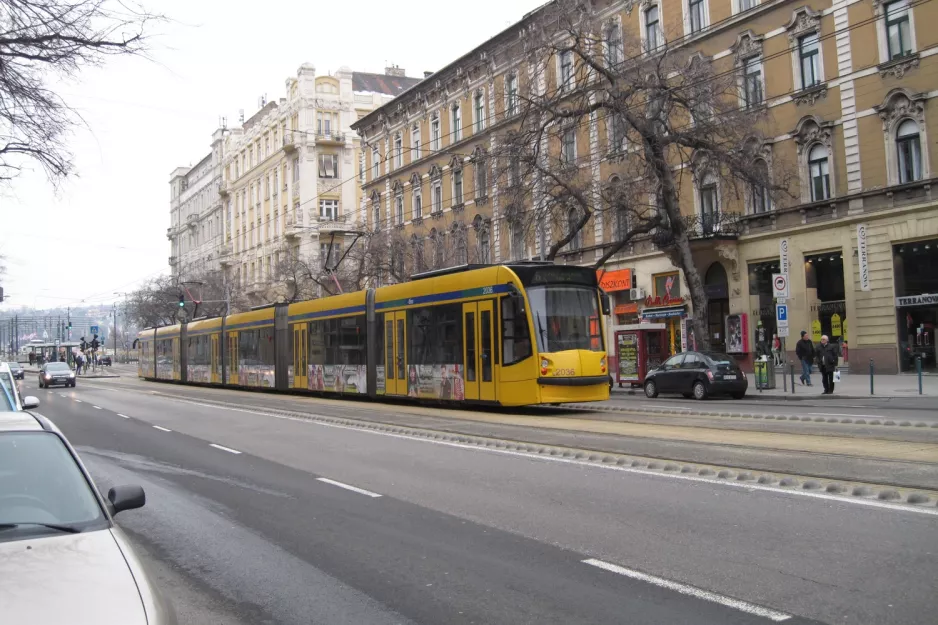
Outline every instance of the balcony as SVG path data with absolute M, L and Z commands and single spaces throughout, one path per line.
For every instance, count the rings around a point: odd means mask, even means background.
M 218 183 L 218 192 L 221 197 L 228 197 L 230 193 L 230 189 L 228 181 L 223 180 Z
M 302 133 L 295 131 L 286 131 L 283 136 L 282 141 L 282 146 L 285 152 L 293 152 L 297 150 L 300 144 Z
M 692 242 L 704 240 L 708 241 L 737 240 L 742 231 L 741 214 L 728 212 L 719 212 L 714 214 L 702 215 L 686 215 L 682 217 L 688 238 Z M 652 234 L 651 238 L 655 246 L 659 248 L 666 248 L 674 244 L 674 237 L 671 228 L 662 228 Z
M 288 238 L 298 238 L 302 233 L 303 228 L 301 223 L 297 223 L 297 220 L 292 213 L 286 215 L 285 223 L 284 236 Z
M 171 240 L 173 238 L 174 232 L 174 228 L 172 227 L 168 227 L 166 233 L 167 238 Z
M 198 214 L 191 214 L 187 216 L 187 224 L 189 228 L 197 229 L 198 225 Z
M 343 214 L 339 215 L 333 216 L 319 216 L 318 226 L 319 232 L 327 232 L 339 230 L 346 230 L 347 216 Z
M 176 256 L 169 256 L 168 260 L 168 264 L 171 266 L 175 265 L 178 259 Z
M 345 133 L 337 132 L 316 132 L 315 136 L 317 144 L 330 145 L 345 145 Z

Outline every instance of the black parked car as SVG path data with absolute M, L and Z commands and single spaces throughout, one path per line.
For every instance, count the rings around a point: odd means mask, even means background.
M 716 352 L 690 352 L 676 354 L 645 376 L 644 389 L 647 397 L 654 398 L 660 393 L 679 393 L 688 398 L 692 397 L 701 400 L 713 395 L 727 394 L 738 400 L 744 397 L 748 387 L 748 380 L 735 361 L 728 355 Z

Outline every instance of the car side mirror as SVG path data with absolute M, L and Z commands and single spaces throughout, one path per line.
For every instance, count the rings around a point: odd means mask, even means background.
M 143 507 L 146 502 L 146 498 L 145 493 L 142 487 L 138 485 L 119 485 L 111 488 L 108 493 L 107 498 L 111 505 L 111 512 L 113 516 L 119 512 Z
M 30 409 L 39 408 L 40 402 L 38 398 L 34 396 L 27 396 L 22 399 L 22 404 L 24 409 Z

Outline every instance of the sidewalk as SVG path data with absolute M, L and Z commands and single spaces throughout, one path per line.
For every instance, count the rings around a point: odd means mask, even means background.
M 822 395 L 823 389 L 819 372 L 812 373 L 813 386 L 802 385 L 798 378 L 800 370 L 795 371 L 795 389 L 792 393 L 790 373 L 787 377 L 787 392 L 782 377 L 782 373 L 779 369 L 776 374 L 776 389 L 758 391 L 753 374 L 748 374 L 749 388 L 746 395 L 746 399 L 759 398 L 775 401 L 789 400 L 864 399 L 876 398 L 881 399 L 927 397 L 938 397 L 938 375 L 922 375 L 922 394 L 918 395 L 918 375 L 878 375 L 874 377 L 874 394 L 870 395 L 870 376 L 862 374 L 841 372 L 842 381 L 835 383 L 834 395 Z M 643 389 L 613 386 L 613 396 L 620 394 L 643 394 Z

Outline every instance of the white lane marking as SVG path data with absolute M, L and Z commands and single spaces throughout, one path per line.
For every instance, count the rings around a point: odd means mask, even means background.
M 762 491 L 890 510 L 938 516 L 938 508 L 916 507 L 884 501 L 837 495 L 821 492 L 806 491 L 753 483 L 730 481 L 690 475 L 665 473 L 644 469 L 596 463 L 568 458 L 561 458 L 532 453 L 485 447 L 462 443 L 430 439 L 409 435 L 371 430 L 358 427 L 317 421 L 316 418 L 329 419 L 336 418 L 323 415 L 310 414 L 308 418 L 304 418 L 246 409 L 207 404 L 190 400 L 174 398 L 178 401 L 200 406 L 264 416 L 333 428 L 351 430 L 364 433 L 483 452 L 520 457 L 535 460 L 577 465 L 585 467 L 651 476 L 666 479 L 689 481 L 750 491 Z
M 78 403 L 83 403 L 82 400 L 76 399 L 74 400 Z
M 674 591 L 703 600 L 715 603 L 777 622 L 781 622 L 790 619 L 791 615 L 768 608 L 708 591 L 692 586 L 637 571 L 596 559 L 585 559 L 583 563 L 608 571 Z
M 128 419 L 131 418 L 126 415 L 120 413 L 116 413 L 117 415 L 118 416 L 127 419 Z
M 382 496 L 380 494 L 353 486 L 327 478 L 319 477 L 321 478 L 315 478 L 319 481 L 329 484 L 373 498 L 378 498 Z
M 96 405 L 93 405 L 94 410 L 95 409 L 97 409 L 101 410 L 102 408 Z
M 172 430 L 166 428 L 161 426 L 155 425 L 151 426 L 155 429 L 165 432 L 172 432 Z
M 888 417 L 878 415 L 862 414 L 831 413 L 807 413 L 807 415 L 812 416 L 828 416 L 851 417 L 868 418 L 887 419 Z
M 212 443 L 211 442 L 210 446 L 220 450 L 228 452 L 233 454 L 240 455 L 242 452 L 234 449 L 219 445 Z
M 59 395 L 63 398 L 67 398 L 67 395 L 65 394 L 61 394 Z

